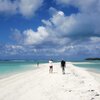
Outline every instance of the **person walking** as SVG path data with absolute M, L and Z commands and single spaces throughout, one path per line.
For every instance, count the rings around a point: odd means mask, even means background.
M 52 73 L 53 71 L 53 60 L 49 60 L 49 73 Z
M 62 73 L 65 74 L 65 72 L 66 62 L 63 60 L 61 61 Z

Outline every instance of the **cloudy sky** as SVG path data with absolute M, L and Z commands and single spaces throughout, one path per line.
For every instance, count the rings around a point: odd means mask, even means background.
M 78 59 L 83 59 L 87 57 L 100 57 L 100 0 L 0 0 L 0 59 L 51 59 L 49 58 L 56 59 L 60 59 L 62 58 L 75 60 Z

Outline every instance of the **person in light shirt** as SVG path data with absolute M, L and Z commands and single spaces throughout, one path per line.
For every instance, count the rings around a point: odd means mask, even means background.
M 49 60 L 49 73 L 53 73 L 53 60 Z

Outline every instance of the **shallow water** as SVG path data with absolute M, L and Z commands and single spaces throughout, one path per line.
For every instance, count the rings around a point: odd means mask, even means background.
M 0 76 L 11 74 L 17 73 L 29 70 L 35 69 L 37 67 L 36 63 L 27 61 L 0 61 Z
M 96 70 L 94 71 L 100 72 L 100 61 L 87 61 L 83 62 L 71 62 L 76 66 L 84 68 L 87 68 L 91 70 Z

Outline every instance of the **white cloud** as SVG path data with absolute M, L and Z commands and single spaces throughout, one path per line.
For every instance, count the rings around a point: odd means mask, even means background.
M 25 31 L 21 33 L 21 40 L 23 40 L 23 43 L 27 45 L 34 45 L 36 49 L 30 49 L 37 52 L 37 54 L 41 54 L 46 52 L 50 54 L 56 54 L 60 55 L 64 54 L 66 56 L 76 56 L 80 55 L 82 56 L 89 55 L 93 56 L 92 55 L 98 56 L 96 55 L 100 54 L 100 27 L 99 29 L 100 23 L 100 14 L 99 12 L 100 10 L 98 5 L 100 4 L 99 2 L 92 0 L 87 0 L 86 2 L 78 0 L 76 0 L 76 2 L 73 1 L 75 0 L 59 0 L 59 3 L 63 2 L 61 1 L 67 2 L 64 4 L 71 4 L 71 5 L 79 8 L 80 12 L 66 16 L 63 11 L 59 11 L 54 8 L 52 8 L 51 6 L 50 11 L 52 15 L 48 20 L 43 19 L 42 21 L 44 24 L 45 25 L 41 26 L 38 27 L 36 33 L 35 31 L 31 29 L 25 30 Z M 41 48 L 41 50 L 38 49 Z M 96 12 L 93 12 L 94 11 Z
M 50 10 L 53 15 L 52 16 L 52 17 L 47 20 L 42 20 L 48 32 L 51 36 L 52 37 L 51 42 L 56 44 L 55 49 L 56 47 L 58 51 L 60 54 L 63 53 L 70 56 L 71 55 L 84 55 L 82 56 L 89 55 L 95 55 L 95 56 L 99 54 L 100 49 L 99 44 L 100 40 L 99 35 L 100 37 L 100 30 L 99 26 L 100 24 L 100 19 L 99 21 L 100 14 L 98 12 L 92 13 L 88 13 L 90 14 L 83 12 L 79 13 L 70 15 L 71 16 L 67 16 L 61 11 L 57 11 L 56 9 L 52 8 L 53 9 L 52 11 L 50 7 Z M 91 53 L 96 52 L 93 54 Z M 58 46 L 60 48 L 57 48 Z
M 0 0 L 0 13 L 12 13 L 10 14 L 16 13 L 17 9 L 17 2 L 12 3 L 10 0 Z
M 35 45 L 40 44 L 45 41 L 47 40 L 49 39 L 47 39 L 49 35 L 45 27 L 41 26 L 40 25 L 37 29 L 37 31 L 31 30 L 33 29 L 28 29 L 21 32 L 20 30 L 16 29 L 12 29 L 12 33 L 11 38 L 12 39 L 18 43 L 18 44 L 25 45 Z
M 41 26 L 39 28 L 38 26 L 37 32 L 36 32 L 31 29 L 25 30 L 23 33 L 23 40 L 24 44 L 29 45 L 34 44 L 38 44 L 42 43 L 42 41 L 46 40 L 44 39 L 48 37 L 48 33 L 45 28 L 46 27 Z
M 63 11 L 58 11 L 54 8 L 52 8 L 53 9 L 53 13 L 52 17 L 47 20 L 42 19 L 44 20 L 41 21 L 45 24 L 42 26 L 40 26 L 38 27 L 36 33 L 34 30 L 30 29 L 26 30 L 22 32 L 18 32 L 20 31 L 16 30 L 16 34 L 17 33 L 15 37 L 18 38 L 20 39 L 18 40 L 22 40 L 24 44 L 29 45 L 27 44 L 32 45 L 32 44 L 34 45 L 39 44 L 37 45 L 44 43 L 46 46 L 49 43 L 53 46 L 55 45 L 58 46 L 62 46 L 67 45 L 72 42 L 77 42 L 77 38 L 80 42 L 83 41 L 85 39 L 89 39 L 89 38 L 100 34 L 100 33 L 99 29 L 100 31 L 98 24 L 99 26 L 99 17 L 97 13 L 95 14 L 91 14 L 91 16 L 86 13 L 83 13 L 73 14 L 69 16 L 66 16 Z M 50 7 L 51 12 L 52 11 L 51 9 Z M 47 44 L 46 43 L 47 41 Z
M 62 11 L 58 11 L 58 15 L 64 16 L 64 13 Z
M 5 13 L 10 14 L 14 14 L 18 13 L 26 17 L 31 17 L 33 14 L 34 16 L 34 14 L 39 8 L 40 7 L 42 6 L 43 0 L 16 0 L 12 2 L 13 1 L 7 0 L 0 0 L 0 13 L 4 13 L 7 14 Z
M 90 37 L 91 42 L 94 43 L 100 43 L 100 37 Z
M 100 9 L 100 5 L 99 7 L 100 4 L 100 0 L 57 0 L 55 1 L 59 4 L 68 5 L 66 6 L 71 5 L 75 7 L 80 8 L 78 9 L 82 12 L 89 13 L 93 12 L 92 13 L 96 11 L 97 12 L 98 11 L 99 13 Z
M 20 0 L 19 7 L 20 13 L 24 16 L 30 17 L 30 16 L 34 15 L 34 14 L 38 8 L 42 5 L 43 0 Z
M 88 13 L 90 14 L 83 12 L 85 13 L 80 13 L 80 12 L 76 14 L 71 14 L 70 16 L 66 16 L 63 11 L 57 11 L 56 9 L 52 8 L 53 9 L 52 11 L 50 7 L 50 11 L 52 12 L 53 10 L 53 14 L 51 18 L 47 20 L 42 20 L 43 24 L 44 23 L 46 28 L 49 32 L 49 33 L 57 35 L 55 36 L 68 37 L 84 37 L 86 38 L 91 36 L 100 35 L 100 27 L 99 29 L 100 21 L 100 13 L 97 12 L 93 13 Z
M 14 55 L 22 53 L 24 53 L 22 52 L 26 49 L 24 47 L 20 45 L 15 45 L 8 44 L 4 45 L 4 51 L 2 47 L 2 54 L 10 55 Z

